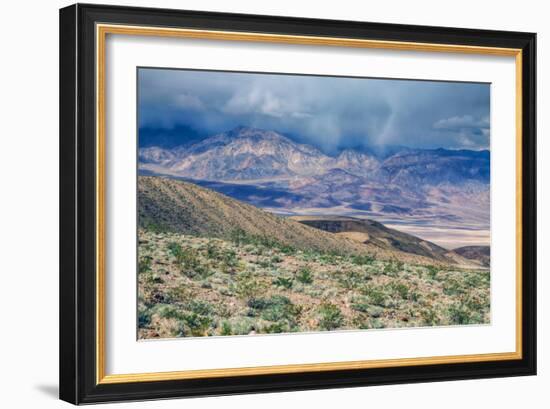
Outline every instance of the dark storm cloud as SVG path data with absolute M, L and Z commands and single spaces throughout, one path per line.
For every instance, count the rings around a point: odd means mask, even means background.
M 213 134 L 240 125 L 276 130 L 301 141 L 314 144 L 327 152 L 347 147 L 397 145 L 427 148 L 435 147 L 481 149 L 489 146 L 489 112 L 490 96 L 489 85 L 483 84 L 419 81 L 234 73 L 177 70 L 139 69 L 139 118 L 141 127 L 169 129 L 180 126 L 187 126 L 206 134 Z

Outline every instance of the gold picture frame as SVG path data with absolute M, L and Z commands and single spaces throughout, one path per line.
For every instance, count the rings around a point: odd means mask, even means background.
M 140 382 L 234 376 L 326 371 L 348 369 L 359 369 L 488 361 L 511 360 L 518 360 L 522 358 L 521 305 L 521 246 L 521 187 L 522 107 L 521 103 L 522 89 L 522 49 L 472 46 L 449 45 L 371 40 L 365 40 L 252 33 L 138 26 L 99 24 L 95 27 L 97 31 L 97 148 L 98 152 L 97 173 L 97 213 L 98 256 L 97 265 L 97 333 L 99 334 L 97 342 L 97 384 Z M 312 45 L 418 51 L 464 53 L 505 56 L 514 56 L 516 66 L 516 174 L 517 186 L 516 213 L 517 217 L 516 228 L 517 233 L 516 244 L 516 351 L 508 353 L 497 353 L 449 356 L 341 362 L 221 369 L 109 375 L 105 373 L 105 262 L 104 258 L 105 236 L 104 198 L 105 184 L 105 44 L 107 35 L 154 36 L 175 38 L 278 43 L 302 45 Z

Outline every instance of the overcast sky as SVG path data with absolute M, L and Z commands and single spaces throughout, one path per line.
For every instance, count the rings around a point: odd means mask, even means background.
M 242 125 L 278 131 L 301 142 L 313 144 L 327 152 L 335 151 L 347 147 L 397 145 L 422 148 L 485 149 L 489 147 L 490 86 L 485 84 L 310 76 L 155 69 L 140 69 L 138 75 L 140 127 L 171 129 L 178 126 L 189 126 L 202 134 L 209 135 Z

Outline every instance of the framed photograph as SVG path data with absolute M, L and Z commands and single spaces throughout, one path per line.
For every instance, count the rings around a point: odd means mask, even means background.
M 60 398 L 74 404 L 114 401 L 327 388 L 536 374 L 535 34 L 527 33 L 76 4 L 60 11 L 60 238 Z

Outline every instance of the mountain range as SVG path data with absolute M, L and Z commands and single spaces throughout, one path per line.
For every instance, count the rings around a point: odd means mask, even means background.
M 386 155 L 379 155 L 362 150 L 346 149 L 332 156 L 311 145 L 297 142 L 275 131 L 244 127 L 238 127 L 229 131 L 177 146 L 153 146 L 148 136 L 147 145 L 139 149 L 139 168 L 142 175 L 163 175 L 184 179 L 273 212 L 288 215 L 334 215 L 372 218 L 385 222 L 400 223 L 405 219 L 411 224 L 471 229 L 488 229 L 490 202 L 490 151 L 398 148 Z

